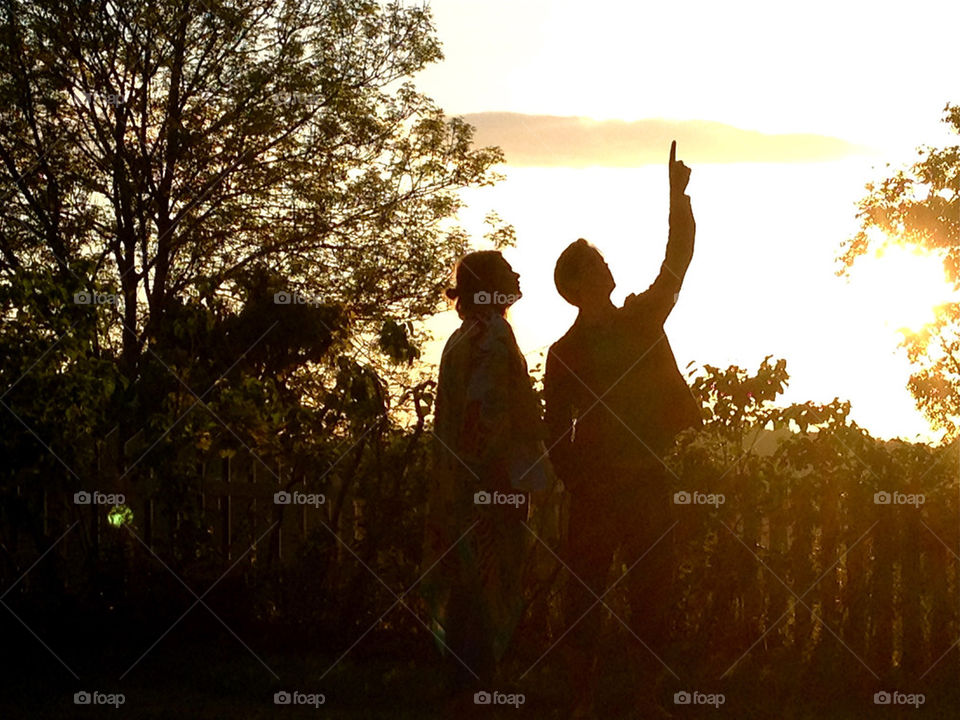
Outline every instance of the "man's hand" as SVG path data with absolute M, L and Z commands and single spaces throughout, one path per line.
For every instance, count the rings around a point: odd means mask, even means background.
M 676 160 L 676 141 L 673 141 L 671 145 L 669 163 L 669 176 L 671 197 L 684 194 L 690 177 L 691 172 L 690 168 L 686 167 L 683 162 Z

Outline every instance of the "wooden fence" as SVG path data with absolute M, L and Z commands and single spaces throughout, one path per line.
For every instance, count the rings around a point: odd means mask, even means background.
M 274 567 L 295 555 L 310 533 L 330 523 L 328 500 L 319 490 L 307 487 L 308 477 L 293 482 L 281 465 L 270 466 L 244 449 L 232 456 L 210 460 L 198 469 L 199 483 L 193 482 L 176 498 L 165 488 L 165 502 L 157 491 L 168 478 L 157 478 L 155 469 L 137 478 L 117 471 L 116 454 L 103 442 L 93 478 L 80 478 L 80 491 L 53 491 L 38 483 L 16 485 L 7 512 L 21 520 L 6 527 L 2 579 L 7 587 L 41 555 L 49 550 L 68 586 L 81 580 L 90 560 L 97 560 L 124 547 L 145 547 L 169 563 L 179 550 L 196 543 L 199 562 L 222 572 L 240 559 L 261 567 Z M 349 533 L 344 539 L 349 542 L 361 526 L 361 503 L 353 502 L 339 514 L 339 525 Z M 144 449 L 135 447 L 127 456 L 137 458 Z M 184 536 L 189 525 L 194 535 Z M 30 573 L 22 581 L 29 585 Z
M 770 657 L 789 658 L 795 667 L 843 668 L 867 683 L 896 676 L 918 683 L 946 672 L 952 683 L 960 677 L 960 571 L 960 518 L 958 502 L 957 446 L 910 479 L 864 468 L 860 474 L 809 475 L 803 479 L 730 473 L 706 491 L 725 495 L 725 502 L 717 507 L 675 506 L 675 539 L 682 571 L 674 593 L 680 605 L 677 632 L 710 666 L 734 673 Z
M 674 505 L 678 577 L 672 594 L 678 606 L 674 636 L 681 645 L 696 649 L 700 661 L 735 673 L 771 657 L 785 658 L 795 667 L 848 667 L 869 683 L 898 673 L 915 680 L 946 672 L 960 680 L 960 602 L 960 514 L 958 508 L 957 452 L 913 479 L 844 469 L 823 475 L 760 477 L 736 470 L 700 490 L 726 496 L 718 508 Z M 276 503 L 273 495 L 283 490 L 316 493 L 321 474 L 292 483 L 282 467 L 268 468 L 247 452 L 207 463 L 201 470 L 201 482 L 181 499 L 199 509 L 205 555 L 200 559 L 222 572 L 240 559 L 260 567 L 275 567 L 293 557 L 312 531 L 336 528 L 341 538 L 353 547 L 364 541 L 362 505 L 348 501 L 332 527 L 331 497 L 318 506 Z M 131 537 L 123 528 L 109 526 L 107 506 L 75 505 L 71 496 L 23 487 L 18 491 L 25 507 L 41 507 L 41 520 L 34 530 L 7 539 L 4 586 L 8 586 L 60 537 L 53 551 L 74 582 L 82 580 L 81 559 L 107 553 Z M 140 478 L 141 487 L 105 472 L 87 490 L 123 494 L 133 517 L 129 529 L 165 562 L 185 542 L 177 536 L 184 523 L 183 513 L 160 506 L 149 490 L 150 479 Z M 924 494 L 923 504 L 876 502 L 878 485 L 895 492 Z M 348 562 L 348 551 L 336 543 L 339 559 Z M 563 625 L 550 623 L 561 634 Z

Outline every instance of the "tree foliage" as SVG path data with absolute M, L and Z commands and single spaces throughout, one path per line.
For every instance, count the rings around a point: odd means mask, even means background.
M 947 279 L 960 289 L 960 145 L 955 144 L 940 148 L 925 146 L 918 148 L 919 159 L 909 168 L 902 168 L 880 182 L 867 185 L 867 195 L 860 201 L 858 217 L 862 223 L 859 232 L 845 243 L 840 259 L 843 266 L 841 273 L 849 270 L 858 257 L 891 243 L 915 245 L 938 253 L 942 257 Z M 903 343 L 914 368 L 908 385 L 919 407 L 935 428 L 944 430 L 948 438 L 957 437 L 960 418 L 960 303 L 947 303 L 937 308 L 934 322 L 918 332 L 905 336 Z M 960 133 L 960 106 L 947 104 L 943 121 L 953 133 Z
M 423 410 L 417 402 L 425 387 L 407 370 L 419 355 L 417 322 L 436 311 L 453 262 L 465 251 L 467 236 L 454 222 L 461 188 L 494 183 L 500 150 L 472 146 L 473 127 L 445 113 L 411 84 L 412 75 L 442 57 L 428 8 L 363 0 L 175 0 L 171 3 L 104 0 L 9 0 L 0 9 L 0 311 L 0 366 L 5 497 L 40 503 L 39 491 L 64 480 L 69 490 L 119 479 L 148 494 L 167 492 L 172 511 L 207 460 L 250 450 L 266 469 L 284 464 L 290 476 L 354 488 L 356 465 L 337 462 L 346 447 L 362 448 Z M 123 450 L 113 459 L 102 453 L 105 438 Z

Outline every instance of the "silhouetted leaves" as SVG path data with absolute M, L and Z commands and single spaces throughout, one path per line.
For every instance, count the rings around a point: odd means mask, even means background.
M 919 160 L 909 168 L 899 170 L 881 182 L 867 185 L 868 194 L 859 204 L 860 231 L 845 243 L 840 259 L 843 265 L 841 273 L 848 271 L 858 257 L 891 243 L 916 245 L 942 254 L 946 275 L 955 287 L 960 287 L 960 144 L 941 148 L 923 147 L 918 149 Z M 907 334 L 902 342 L 915 369 L 908 386 L 920 409 L 935 428 L 944 430 L 946 439 L 957 437 L 960 418 L 960 305 L 949 303 L 936 309 L 934 322 L 916 333 Z M 945 108 L 943 122 L 954 132 L 960 133 L 960 106 L 949 104 Z

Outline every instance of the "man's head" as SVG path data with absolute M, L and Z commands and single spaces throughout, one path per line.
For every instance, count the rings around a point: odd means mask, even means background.
M 615 282 L 609 268 L 598 250 L 582 238 L 571 244 L 562 252 L 557 261 L 554 274 L 555 284 L 559 293 L 565 300 L 581 309 L 608 304 L 610 295 L 615 287 Z

